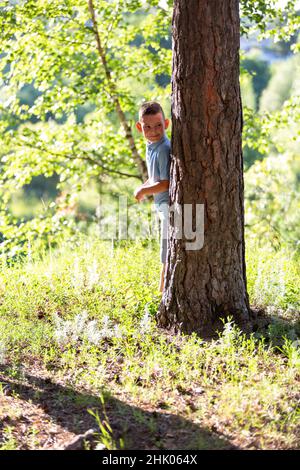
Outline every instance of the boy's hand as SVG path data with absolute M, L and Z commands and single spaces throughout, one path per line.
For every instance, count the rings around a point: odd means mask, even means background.
M 142 186 L 138 188 L 137 188 L 134 193 L 134 195 L 138 202 L 140 202 L 144 199 L 145 195 L 145 191 L 143 186 Z

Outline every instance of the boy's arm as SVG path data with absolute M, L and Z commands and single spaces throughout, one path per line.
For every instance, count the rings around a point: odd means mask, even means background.
M 141 200 L 137 198 L 137 194 L 139 194 L 143 188 L 147 187 L 150 183 L 150 179 L 148 178 L 147 180 L 134 191 L 134 195 L 136 199 Z
M 158 159 L 158 175 L 159 181 L 151 184 L 149 179 L 141 186 L 134 192 L 135 198 L 140 202 L 145 196 L 152 195 L 162 192 L 168 191 L 169 186 L 170 168 L 170 149 L 164 147 L 160 153 L 159 152 Z
M 169 180 L 162 180 L 151 184 L 149 183 L 148 185 L 143 187 L 143 195 L 151 195 L 167 191 L 169 187 Z
M 149 195 L 153 195 L 158 193 L 167 191 L 169 187 L 169 180 L 163 180 L 150 184 L 150 183 L 146 186 L 143 185 L 136 190 L 134 195 L 137 200 L 140 201 L 146 196 Z
M 140 186 L 143 187 L 148 186 L 150 183 L 150 179 L 149 178 Z

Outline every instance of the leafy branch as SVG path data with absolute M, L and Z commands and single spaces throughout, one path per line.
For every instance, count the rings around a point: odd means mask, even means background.
M 93 0 L 88 0 L 88 4 L 91 17 L 93 25 L 93 30 L 95 35 L 97 46 L 98 53 L 103 66 L 105 71 L 105 73 L 110 90 L 110 94 L 112 99 L 114 103 L 117 114 L 125 132 L 126 139 L 127 139 L 135 161 L 139 169 L 142 178 L 147 179 L 147 169 L 145 163 L 140 156 L 136 147 L 134 139 L 132 134 L 131 129 L 127 122 L 125 114 L 122 109 L 118 95 L 116 85 L 112 79 L 111 72 L 108 66 L 107 59 L 102 45 L 98 26 L 94 7 Z

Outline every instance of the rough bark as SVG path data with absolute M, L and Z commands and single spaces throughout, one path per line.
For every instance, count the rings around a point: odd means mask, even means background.
M 164 291 L 157 318 L 160 325 L 189 332 L 194 331 L 210 334 L 220 323 L 219 318 L 231 315 L 238 324 L 248 323 L 250 313 L 246 282 L 244 230 L 244 197 L 243 162 L 241 146 L 242 114 L 239 80 L 239 53 L 240 33 L 238 0 L 175 0 L 173 18 L 172 126 L 172 150 L 170 204 L 204 204 L 204 246 L 198 251 L 186 250 L 186 239 L 176 240 L 174 234 L 174 220 L 170 222 L 168 256 Z

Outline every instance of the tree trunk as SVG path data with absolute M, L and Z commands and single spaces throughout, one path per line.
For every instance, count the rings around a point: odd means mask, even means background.
M 174 220 L 170 222 L 169 241 L 165 287 L 157 318 L 160 325 L 190 332 L 195 331 L 201 334 L 210 334 L 221 324 L 220 319 L 231 315 L 238 324 L 249 323 L 250 311 L 246 283 L 244 230 L 244 199 L 243 162 L 241 146 L 242 114 L 239 81 L 239 0 L 175 0 L 173 18 L 172 128 L 172 153 L 170 195 L 170 204 L 204 204 L 204 243 L 202 248 L 195 251 L 187 249 L 185 237 L 176 240 Z M 192 220 L 195 226 L 195 212 Z

